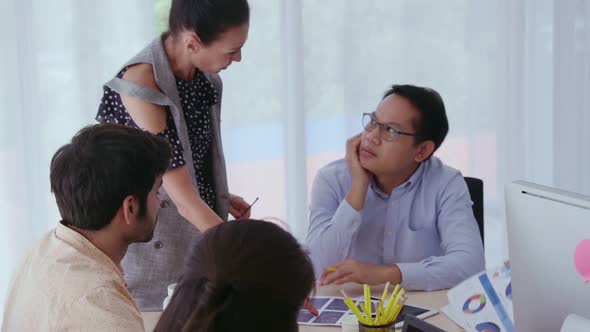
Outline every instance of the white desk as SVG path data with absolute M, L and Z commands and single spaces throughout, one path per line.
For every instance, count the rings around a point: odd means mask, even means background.
M 446 294 L 446 290 L 431 292 L 409 292 L 407 304 L 422 306 L 434 309 L 439 309 L 446 305 L 448 301 Z M 329 286 L 319 287 L 316 292 L 316 295 L 331 296 L 341 296 L 339 290 L 343 288 L 350 297 L 362 296 L 362 286 L 354 284 L 346 284 L 339 286 Z M 426 321 L 446 331 L 452 332 L 463 330 L 442 313 L 440 313 L 432 317 L 426 319 Z M 161 312 L 142 312 L 146 331 L 152 331 L 156 324 Z M 299 325 L 299 331 L 304 332 L 333 332 L 340 331 L 340 327 L 324 327 Z M 384 287 L 372 287 L 372 291 L 377 292 L 376 294 L 380 294 Z

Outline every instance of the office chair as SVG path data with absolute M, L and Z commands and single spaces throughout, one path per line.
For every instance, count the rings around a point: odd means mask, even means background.
M 470 194 L 471 199 L 473 202 L 473 212 L 479 228 L 482 244 L 484 243 L 484 203 L 483 182 L 481 179 L 470 177 L 464 177 L 466 183 Z

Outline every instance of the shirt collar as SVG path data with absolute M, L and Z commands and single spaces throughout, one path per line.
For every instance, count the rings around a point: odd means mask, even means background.
M 391 195 L 387 194 L 380 190 L 374 178 L 371 179 L 370 188 L 375 194 L 383 199 L 388 199 L 392 196 L 397 196 L 397 197 L 401 196 L 413 188 L 419 181 L 424 171 L 424 164 L 428 162 L 428 160 L 420 163 L 417 168 L 407 181 L 404 182 L 393 189 Z
M 72 229 L 66 226 L 60 222 L 55 229 L 55 236 L 68 244 L 75 249 L 81 254 L 90 257 L 106 268 L 116 273 L 121 279 L 125 283 L 122 269 L 113 262 L 112 259 L 99 249 L 83 235 Z

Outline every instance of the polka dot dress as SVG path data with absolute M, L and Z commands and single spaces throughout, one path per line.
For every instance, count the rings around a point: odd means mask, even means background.
M 215 199 L 215 194 L 212 181 L 211 158 L 211 146 L 213 135 L 211 118 L 209 108 L 217 103 L 217 91 L 201 71 L 197 70 L 195 77 L 191 80 L 175 79 L 188 132 L 196 179 L 201 197 L 210 207 L 214 209 Z M 125 108 L 118 93 L 105 86 L 103 95 L 96 119 L 102 123 L 113 123 L 120 124 L 130 127 L 139 128 Z M 167 111 L 166 129 L 156 135 L 168 138 L 173 148 L 173 158 L 170 165 L 171 170 L 186 165 L 183 155 L 184 150 L 178 137 L 176 127 L 170 111 Z M 117 77 L 121 78 L 128 68 L 124 68 Z
M 197 74 L 193 80 L 187 81 L 176 78 L 176 82 L 187 127 L 188 134 L 191 147 L 196 179 L 198 184 L 201 197 L 210 207 L 214 208 L 215 195 L 212 184 L 211 159 L 211 144 L 213 136 L 211 116 L 209 109 L 213 105 L 217 104 L 217 93 L 213 86 L 201 71 L 197 69 Z

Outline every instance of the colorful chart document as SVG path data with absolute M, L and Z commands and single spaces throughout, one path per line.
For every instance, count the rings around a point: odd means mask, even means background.
M 450 318 L 467 331 L 488 332 L 514 332 L 511 279 L 509 261 L 497 268 L 483 272 L 468 279 L 455 287 L 448 291 L 449 305 L 441 310 Z

